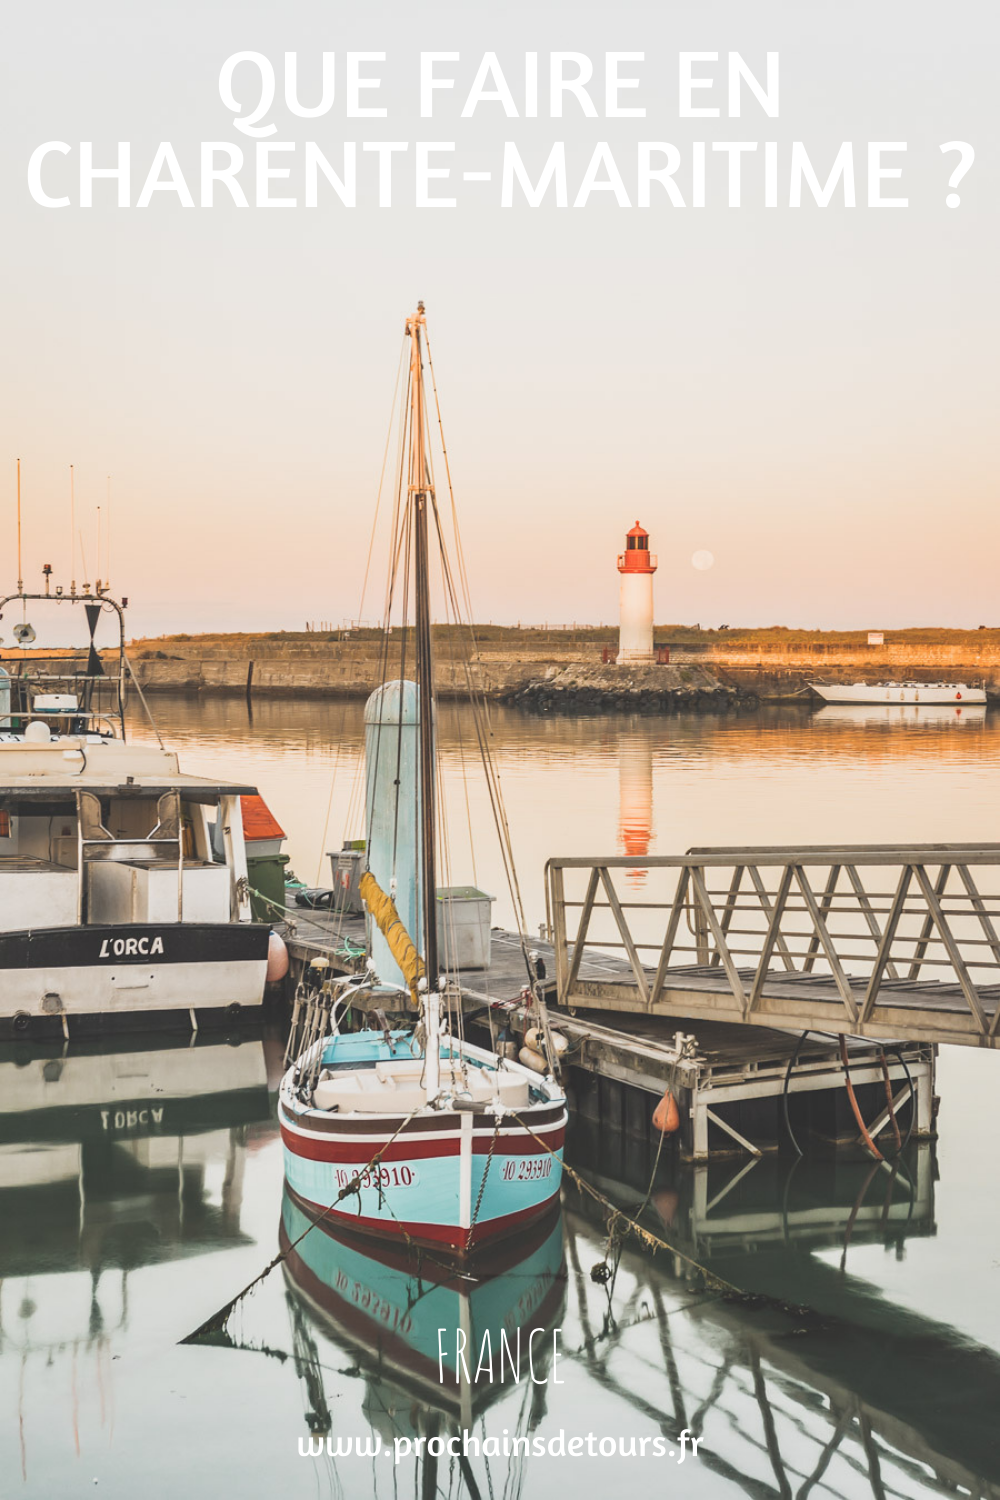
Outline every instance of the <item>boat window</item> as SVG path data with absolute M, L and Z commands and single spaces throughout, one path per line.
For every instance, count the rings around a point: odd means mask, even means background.
M 9 814 L 4 811 L 0 811 L 0 838 L 10 838 L 10 821 Z

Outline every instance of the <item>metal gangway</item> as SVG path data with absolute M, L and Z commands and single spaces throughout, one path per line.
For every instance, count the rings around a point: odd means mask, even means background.
M 1000 844 L 692 848 L 683 855 L 549 859 L 546 868 L 547 925 L 554 944 L 557 1001 L 564 1007 L 716 1019 L 759 1026 L 852 1035 L 885 1041 L 902 1039 L 994 1047 L 1000 1044 Z

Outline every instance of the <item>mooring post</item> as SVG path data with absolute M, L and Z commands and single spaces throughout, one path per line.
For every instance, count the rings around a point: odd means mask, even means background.
M 249 708 L 252 702 L 252 687 L 254 668 L 254 663 L 252 659 L 248 664 L 246 684 L 246 701 Z
M 691 1141 L 691 1156 L 696 1161 L 707 1161 L 709 1156 L 708 1133 L 708 1108 L 697 1080 L 692 1087 L 690 1103 Z
M 926 1137 L 933 1134 L 933 1067 L 930 1060 L 925 1060 L 911 1067 L 911 1075 L 916 1096 L 915 1103 L 916 1112 L 915 1131 L 918 1137 Z

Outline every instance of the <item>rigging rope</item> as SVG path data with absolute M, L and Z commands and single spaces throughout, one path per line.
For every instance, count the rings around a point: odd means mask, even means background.
M 179 1342 L 183 1344 L 193 1343 L 224 1331 L 229 1318 L 236 1307 L 275 1268 L 284 1261 L 313 1228 L 322 1222 L 344 1198 L 359 1193 L 363 1185 L 362 1179 L 379 1165 L 386 1151 L 420 1111 L 421 1106 L 410 1113 L 372 1157 L 338 1193 L 336 1197 L 284 1250 L 280 1251 L 243 1289 Z
M 737 1287 L 699 1263 L 641 1225 L 614 1205 L 609 1199 L 564 1161 L 552 1147 L 527 1124 L 515 1110 L 510 1110 L 510 1117 L 555 1159 L 560 1161 L 563 1173 L 573 1181 L 579 1189 L 607 1211 L 609 1232 L 622 1225 L 623 1232 L 633 1235 L 648 1249 L 664 1249 L 695 1270 L 705 1278 L 706 1284 L 739 1296 L 745 1295 Z

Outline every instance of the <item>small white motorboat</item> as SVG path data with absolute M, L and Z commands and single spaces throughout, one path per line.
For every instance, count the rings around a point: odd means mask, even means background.
M 945 682 L 887 681 L 875 683 L 858 682 L 851 684 L 810 682 L 808 686 L 827 703 L 858 704 L 894 704 L 927 705 L 956 704 L 973 705 L 986 703 L 986 692 L 984 686 L 972 687 L 964 683 Z

